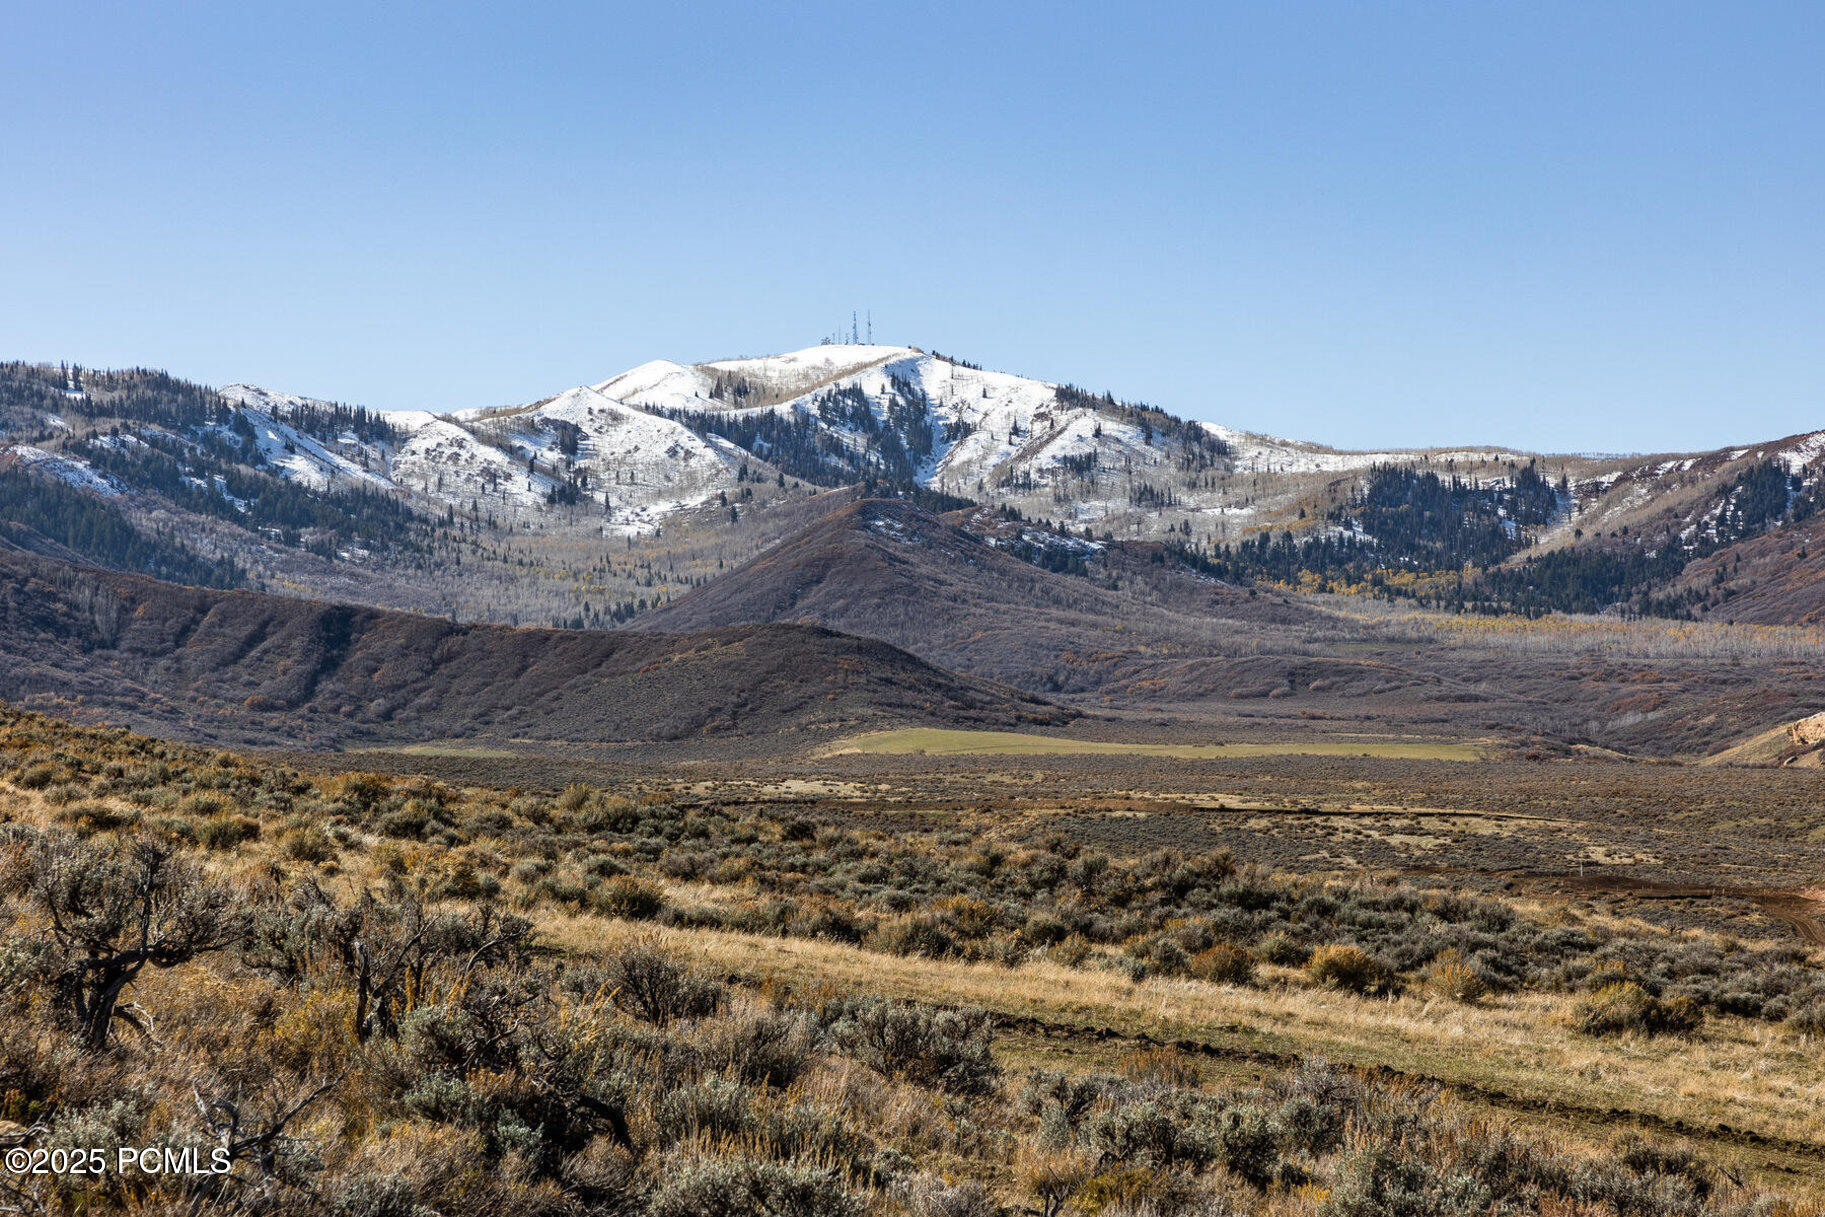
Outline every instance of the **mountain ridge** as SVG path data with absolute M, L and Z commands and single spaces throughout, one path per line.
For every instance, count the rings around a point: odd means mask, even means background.
M 0 461 L 29 476 L 62 481 L 145 533 L 187 537 L 194 561 L 234 562 L 258 587 L 328 587 L 345 599 L 497 620 L 612 626 L 703 586 L 804 524 L 822 493 L 883 487 L 1005 510 L 1078 536 L 1182 546 L 1235 579 L 1304 580 L 1478 606 L 1726 615 L 1737 596 L 1763 620 L 1815 620 L 1815 594 L 1783 566 L 1808 560 L 1798 547 L 1760 547 L 1752 570 L 1787 590 L 1757 598 L 1731 561 L 1722 581 L 1701 587 L 1683 569 L 1760 535 L 1798 526 L 1820 493 L 1825 431 L 1709 452 L 1617 458 L 1531 454 L 1494 446 L 1351 452 L 1203 423 L 1067 385 L 991 371 L 914 347 L 830 344 L 777 355 L 684 364 L 658 360 L 516 406 L 391 415 L 234 383 L 218 393 L 166 377 L 13 364 L 0 384 Z M 1787 508 L 1741 529 L 1739 503 L 1774 471 L 1788 478 Z M 1433 510 L 1474 512 L 1483 533 L 1508 529 L 1513 542 L 1458 553 L 1449 538 L 1463 531 Z M 1557 488 L 1548 518 L 1516 520 L 1511 499 L 1529 477 Z M 1387 468 L 1409 471 L 1401 503 L 1361 510 Z M 1489 571 L 1465 591 L 1441 591 L 1440 579 L 1472 562 Z
M 317 747 L 446 739 L 538 739 L 583 743 L 659 741 L 707 736 L 737 737 L 897 723 L 1018 725 L 1066 722 L 1072 713 L 1006 687 L 944 671 L 888 645 L 815 627 L 767 624 L 690 633 L 575 631 L 459 624 L 431 617 L 251 592 L 190 588 L 0 548 L 0 700 L 221 743 Z

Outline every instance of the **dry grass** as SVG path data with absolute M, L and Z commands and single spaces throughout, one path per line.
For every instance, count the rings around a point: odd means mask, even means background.
M 1825 657 L 1825 629 L 1813 625 L 1785 626 L 1559 614 L 1538 618 L 1511 615 L 1453 614 L 1359 596 L 1330 595 L 1313 597 L 1316 603 L 1346 619 L 1379 625 L 1383 630 L 1448 645 L 1473 645 L 1494 650 L 1535 654 L 1581 654 L 1608 658 L 1671 659 L 1814 660 Z
M 935 1005 L 976 1006 L 1055 1029 L 1043 1037 L 1020 1031 L 1019 1057 L 1074 1071 L 1111 1044 L 1143 1053 L 1156 1043 L 1189 1045 L 1175 1054 L 1230 1079 L 1312 1057 L 1395 1073 L 1394 1086 L 1444 1085 L 1484 1115 L 1534 1123 L 1558 1143 L 1594 1145 L 1638 1125 L 1659 1141 L 1690 1135 L 1704 1155 L 1792 1193 L 1788 1169 L 1815 1175 L 1825 1160 L 1825 1070 L 1805 1036 L 1782 1026 L 1717 1016 L 1696 1040 L 1586 1037 L 1566 1026 L 1574 994 L 1560 985 L 1488 997 L 1475 1006 L 1414 996 L 1373 1000 L 1309 986 L 1291 967 L 1261 966 L 1255 988 L 1159 976 L 1136 983 L 1153 946 L 1126 928 L 1095 938 L 1095 968 L 1069 967 L 1042 952 L 1016 967 L 965 959 L 1007 958 L 974 932 L 941 958 L 898 954 L 888 933 L 856 937 L 872 947 L 683 925 L 764 927 L 771 906 L 813 913 L 830 901 L 835 856 L 873 856 L 954 862 L 943 875 L 909 876 L 899 894 L 927 893 L 975 874 L 976 850 L 1021 857 L 1036 833 L 1147 821 L 1148 813 L 1009 806 L 1004 796 L 977 807 L 930 803 L 930 816 L 896 804 L 925 786 L 781 774 L 747 784 L 632 777 L 617 795 L 576 786 L 556 797 L 352 774 L 260 786 L 246 761 L 167 754 L 173 772 L 152 785 L 146 758 L 124 773 L 94 772 L 63 785 L 0 788 L 0 817 L 40 826 L 77 822 L 72 810 L 142 806 L 149 817 L 208 825 L 234 816 L 233 790 L 262 821 L 259 836 L 212 848 L 199 859 L 222 879 L 249 886 L 308 878 L 345 900 L 398 874 L 457 912 L 480 889 L 439 886 L 466 867 L 495 882 L 484 897 L 536 917 L 546 943 L 572 956 L 596 954 L 653 933 L 711 974 L 754 980 L 766 998 L 816 1010 L 824 997 L 876 995 Z M 1348 832 L 1350 849 L 1385 838 L 1420 852 L 1529 826 L 1577 840 L 1570 826 L 1511 813 L 1398 816 L 1383 808 L 1379 816 L 1303 817 Z M 666 923 L 623 921 L 581 909 L 610 907 L 587 896 L 595 859 L 609 857 L 665 890 Z M 1534 923 L 1600 925 L 1629 940 L 1673 941 L 1662 930 L 1548 901 L 1508 900 Z M 127 745 L 27 722 L 18 726 L 18 750 L 37 757 Z M 192 970 L 147 978 L 138 994 L 160 1011 L 192 1006 L 196 987 L 228 982 Z M 441 821 L 403 834 L 388 817 L 433 800 L 444 805 Z M 286 842 L 319 822 L 335 835 L 328 857 L 296 851 Z M 1294 818 L 1248 812 L 1238 820 L 1285 838 Z M 637 808 L 654 808 L 644 827 L 605 825 Z M 781 915 L 780 933 L 826 933 Z M 924 1159 L 948 1169 L 952 1148 Z M 1124 870 L 1134 852 L 1118 849 L 1113 866 Z M 904 899 L 883 924 L 895 930 Z M 1283 873 L 1312 875 L 1310 862 Z
M 1720 1124 L 1770 1137 L 1825 1146 L 1825 1061 L 1806 1037 L 1780 1028 L 1738 1020 L 1713 1020 L 1700 1040 L 1646 1039 L 1597 1040 L 1574 1034 L 1565 1024 L 1568 998 L 1537 994 L 1503 997 L 1478 1008 L 1414 997 L 1370 999 L 1288 985 L 1241 989 L 1182 979 L 1155 979 L 1136 984 L 1114 972 L 1076 970 L 1038 959 L 1017 968 L 886 955 L 830 943 L 714 931 L 666 931 L 667 940 L 717 969 L 752 979 L 887 995 L 925 1002 L 976 1005 L 1001 1014 L 1165 1039 L 1391 1068 L 1401 1072 L 1518 1100 L 1525 1106 L 1562 1104 L 1596 1113 L 1631 1113 L 1708 1128 Z M 552 943 L 571 951 L 598 951 L 642 931 L 630 924 L 586 916 L 551 916 L 540 927 Z
M 1485 759 L 1486 748 L 1480 744 L 1438 740 L 1391 740 L 1369 737 L 1311 739 L 1290 741 L 1204 744 L 1140 743 L 1075 739 L 1010 732 L 931 728 L 911 728 L 870 733 L 844 739 L 828 749 L 827 756 L 853 752 L 868 754 L 956 756 L 1109 755 L 1187 759 L 1211 759 L 1300 755 L 1313 756 L 1368 756 L 1392 759 L 1470 761 Z

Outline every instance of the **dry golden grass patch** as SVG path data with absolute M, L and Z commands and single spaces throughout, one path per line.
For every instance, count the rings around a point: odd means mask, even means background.
M 1309 738 L 1276 742 L 1146 743 L 1092 740 L 1002 731 L 935 728 L 906 728 L 865 733 L 839 741 L 828 748 L 824 755 L 865 754 L 957 756 L 1035 756 L 1104 755 L 1182 759 L 1212 759 L 1224 757 L 1267 757 L 1291 755 L 1342 757 L 1371 756 L 1397 759 L 1475 761 L 1487 758 L 1487 742 L 1364 736 Z
M 708 930 L 659 930 L 664 939 L 714 969 L 749 978 L 882 994 L 925 1002 L 976 1005 L 997 1013 L 1134 1034 L 1388 1068 L 1530 1105 L 1565 1105 L 1593 1112 L 1633 1112 L 1702 1129 L 1721 1124 L 1767 1136 L 1825 1146 L 1825 1059 L 1801 1036 L 1777 1027 L 1732 1019 L 1712 1020 L 1698 1040 L 1628 1038 L 1597 1040 L 1572 1032 L 1564 1023 L 1568 1000 L 1558 995 L 1507 995 L 1477 1007 L 1415 997 L 1369 999 L 1282 984 L 1256 990 L 1161 978 L 1137 984 L 1114 972 L 1075 970 L 1041 960 L 1015 967 L 886 955 L 831 943 Z M 567 950 L 597 952 L 652 928 L 587 916 L 546 916 L 539 925 L 552 944 Z

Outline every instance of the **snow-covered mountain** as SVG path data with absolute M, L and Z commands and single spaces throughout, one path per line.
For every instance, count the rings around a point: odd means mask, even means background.
M 331 403 L 235 383 L 222 390 L 250 422 L 268 469 L 317 489 L 333 485 L 389 490 L 450 509 L 535 522 L 551 507 L 590 504 L 598 531 L 649 532 L 675 513 L 698 506 L 735 486 L 746 453 L 717 438 L 704 439 L 680 423 L 619 402 L 585 385 L 525 406 L 457 411 L 442 415 L 419 411 L 386 414 L 380 434 L 344 430 L 332 436 L 311 435 L 299 426 L 300 415 L 342 409 Z
M 910 347 L 826 344 L 781 355 L 684 364 L 661 360 L 515 408 L 386 414 L 392 435 L 311 435 L 288 421 L 337 406 L 238 383 L 221 390 L 251 420 L 262 456 L 272 470 L 307 485 L 387 488 L 452 509 L 539 519 L 549 506 L 591 504 L 599 529 L 641 533 L 753 481 L 791 476 L 823 486 L 876 477 L 1030 511 L 1074 525 L 1144 535 L 1186 531 L 1213 538 L 1282 517 L 1313 476 L 1346 473 L 1379 464 L 1418 460 L 1478 468 L 1526 459 L 1504 450 L 1352 453 L 1195 422 L 1059 384 L 985 369 Z
M 683 364 L 659 359 L 515 408 L 377 414 L 239 383 L 219 391 L 244 419 L 216 429 L 252 437 L 255 465 L 305 486 L 390 492 L 439 511 L 504 521 L 532 530 L 585 528 L 598 535 L 647 535 L 677 516 L 787 478 L 828 488 L 874 478 L 1009 507 L 1077 529 L 1140 537 L 1176 536 L 1213 543 L 1234 542 L 1266 528 L 1297 527 L 1377 465 L 1418 466 L 1479 481 L 1503 480 L 1530 461 L 1572 488 L 1566 526 L 1585 512 L 1619 521 L 1668 486 L 1699 483 L 1760 449 L 1678 458 L 1539 457 L 1501 448 L 1351 452 L 1194 421 L 1057 383 L 988 370 L 913 347 L 828 344 L 782 354 Z M 74 483 L 109 484 L 78 455 L 53 453 L 56 462 L 24 454 Z M 1805 466 L 1825 451 L 1825 432 L 1789 440 L 1783 459 Z
M 1504 449 L 1350 452 L 1198 422 L 1051 382 L 991 371 L 910 347 L 826 345 L 776 356 L 719 360 L 695 365 L 651 361 L 593 386 L 603 395 L 739 441 L 749 451 L 803 471 L 808 459 L 828 464 L 830 477 L 878 475 L 909 478 L 931 489 L 1011 506 L 1076 526 L 1151 536 L 1173 532 L 1218 540 L 1295 515 L 1301 499 L 1319 492 L 1327 475 L 1350 474 L 1380 464 L 1421 463 L 1487 476 L 1530 457 Z
M 215 431 L 246 446 L 251 464 L 316 491 L 337 488 L 392 493 L 442 512 L 513 522 L 523 529 L 584 528 L 600 535 L 648 535 L 674 517 L 787 478 L 827 488 L 875 478 L 1012 508 L 1071 527 L 1138 537 L 1171 535 L 1215 543 L 1233 542 L 1266 528 L 1296 527 L 1378 465 L 1417 466 L 1478 481 L 1499 481 L 1530 461 L 1572 489 L 1565 523 L 1620 521 L 1673 488 L 1706 483 L 1726 466 L 1767 455 L 1763 448 L 1666 458 L 1539 457 L 1501 448 L 1351 452 L 1194 421 L 1061 384 L 988 370 L 913 347 L 827 344 L 783 354 L 686 364 L 660 360 L 517 407 L 382 415 L 241 383 L 219 390 L 241 418 L 216 421 Z M 54 444 L 18 455 L 75 484 L 103 490 L 113 484 L 78 453 Z M 1784 441 L 1779 459 L 1802 468 L 1825 454 L 1825 431 Z
M 21 364 L 0 367 L 0 462 L 100 498 L 114 498 L 157 534 L 208 524 L 207 559 L 230 554 L 260 570 L 284 571 L 291 553 L 388 567 L 394 593 L 423 602 L 422 569 L 464 569 L 433 602 L 457 604 L 481 563 L 504 588 L 542 578 L 593 621 L 608 607 L 623 614 L 704 582 L 803 518 L 818 494 L 844 487 L 921 488 L 1102 539 L 1173 541 L 1212 556 L 1249 544 L 1408 545 L 1383 561 L 1405 571 L 1470 560 L 1457 547 L 1475 530 L 1504 534 L 1474 553 L 1481 564 L 1572 546 L 1639 550 L 1660 585 L 1668 545 L 1696 557 L 1810 516 L 1825 469 L 1825 430 L 1718 452 L 1641 457 L 1541 456 L 1496 447 L 1353 452 L 1201 422 L 1064 384 L 993 371 L 914 347 L 829 344 L 778 355 L 684 363 L 658 360 L 515 407 L 386 414 L 240 383 L 213 391 L 154 372 L 99 373 Z M 1279 578 L 1292 578 L 1306 558 L 1261 555 Z M 616 564 L 601 557 L 608 538 L 644 555 Z

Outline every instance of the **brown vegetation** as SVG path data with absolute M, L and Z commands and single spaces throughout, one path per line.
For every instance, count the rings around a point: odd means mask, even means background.
M 461 736 L 602 741 L 751 735 L 861 722 L 1058 722 L 1070 713 L 1010 689 L 946 673 L 885 644 L 798 626 L 759 626 L 688 635 L 503 628 L 247 593 L 194 589 L 17 554 L 0 553 L 0 647 L 8 657 L 0 676 L 0 697 L 80 708 L 89 714 L 214 740 L 291 744 Z
M 1062 835 L 1026 847 L 1000 843 L 953 816 L 873 828 L 650 778 L 609 792 L 579 783 L 545 794 L 351 771 L 311 777 L 276 765 L 8 712 L 0 729 L 0 901 L 4 901 L 0 1113 L 37 1146 L 144 1141 L 223 1148 L 228 1176 L 30 1180 L 26 1200 L 59 1211 L 188 1206 L 277 1213 L 449 1211 L 583 1213 L 1303 1213 L 1466 1212 L 1544 1207 L 1644 1217 L 1736 1212 L 1752 1203 L 1740 1141 L 1721 1136 L 1696 1155 L 1666 1139 L 1680 1105 L 1653 1098 L 1670 1085 L 1737 1091 L 1742 1115 L 1783 1161 L 1825 1137 L 1800 1097 L 1747 1079 L 1750 1059 L 1800 1059 L 1823 976 L 1804 954 L 1555 918 L 1524 905 L 1395 883 L 1294 878 L 1233 855 L 1090 850 Z M 996 1031 L 1022 1018 L 1081 1029 L 1017 1065 Z M 1610 1145 L 1583 1119 L 1609 1105 L 1639 1103 L 1653 1139 Z M 1109 1035 L 1172 1037 L 1105 1071 L 1075 1054 Z M 1199 1067 L 1242 1042 L 1270 1067 L 1249 1077 Z M 1582 1102 L 1542 1125 L 1512 1098 L 1536 1092 Z M 1564 1023 L 1598 1008 L 1627 1015 L 1568 1038 Z M 110 988 L 138 953 L 107 1018 L 88 995 Z

